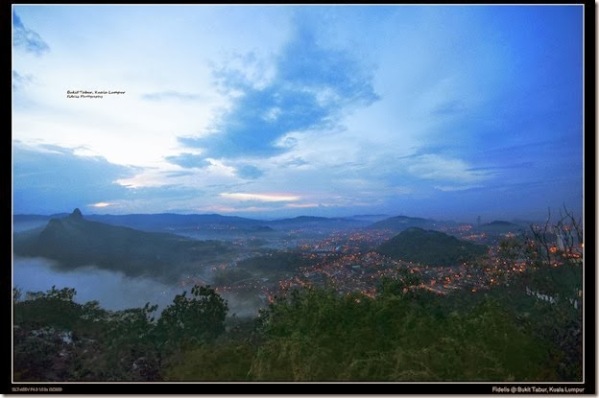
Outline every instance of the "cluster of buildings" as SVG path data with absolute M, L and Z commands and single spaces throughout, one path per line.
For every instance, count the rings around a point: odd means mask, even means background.
M 528 262 L 523 258 L 507 260 L 502 257 L 497 244 L 501 239 L 515 237 L 514 233 L 490 234 L 476 232 L 472 225 L 462 224 L 444 232 L 472 242 L 490 244 L 488 254 L 471 263 L 456 264 L 452 266 L 433 266 L 392 259 L 372 250 L 396 234 L 391 231 L 371 229 L 335 232 L 328 234 L 314 234 L 311 238 L 299 235 L 291 239 L 295 245 L 292 250 L 310 260 L 310 266 L 300 268 L 292 274 L 288 274 L 283 277 L 254 277 L 235 282 L 227 286 L 218 286 L 216 291 L 232 293 L 242 291 L 254 291 L 265 303 L 295 288 L 310 287 L 330 287 L 342 293 L 358 292 L 371 297 L 375 295 L 381 279 L 385 277 L 393 279 L 403 276 L 406 271 L 415 277 L 420 282 L 413 288 L 421 288 L 442 295 L 458 290 L 468 290 L 473 292 L 507 282 L 513 277 L 526 271 Z M 558 239 L 550 246 L 571 259 L 582 261 L 582 243 L 579 250 L 563 253 L 563 239 Z M 243 258 L 251 256 L 248 251 Z

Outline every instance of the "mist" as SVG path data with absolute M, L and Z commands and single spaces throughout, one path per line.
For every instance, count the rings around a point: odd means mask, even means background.
M 25 258 L 15 257 L 13 261 L 13 287 L 21 289 L 23 293 L 50 290 L 54 285 L 58 290 L 66 287 L 75 288 L 76 294 L 74 301 L 81 304 L 94 300 L 98 301 L 102 307 L 108 310 L 120 310 L 128 308 L 143 307 L 145 303 L 158 304 L 160 309 L 170 304 L 176 294 L 181 293 L 184 289 L 177 286 L 170 286 L 149 278 L 130 278 L 119 272 L 102 270 L 92 267 L 79 268 L 72 271 L 60 271 L 55 267 L 53 262 L 42 258 Z
M 147 302 L 158 305 L 158 313 L 172 303 L 175 296 L 185 291 L 190 292 L 191 286 L 170 285 L 150 278 L 141 277 L 131 278 L 120 272 L 109 271 L 91 267 L 84 267 L 69 271 L 64 271 L 57 268 L 55 262 L 42 258 L 33 258 L 15 257 L 13 261 L 13 287 L 21 289 L 22 293 L 44 291 L 50 290 L 54 285 L 58 290 L 67 287 L 76 289 L 74 301 L 81 304 L 91 301 L 98 301 L 103 309 L 116 311 L 131 308 L 139 308 L 144 306 Z M 258 315 L 258 310 L 262 303 L 257 294 L 238 294 L 226 292 L 220 295 L 227 301 L 229 308 L 228 316 L 251 317 Z

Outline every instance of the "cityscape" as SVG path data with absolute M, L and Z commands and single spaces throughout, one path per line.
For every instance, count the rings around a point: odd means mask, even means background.
M 351 384 L 349 392 L 371 394 L 371 383 L 386 383 L 393 394 L 416 393 L 596 393 L 593 371 L 596 331 L 585 315 L 595 312 L 593 246 L 588 246 L 585 177 L 585 101 L 592 97 L 584 82 L 594 71 L 583 48 L 595 12 L 585 4 L 374 4 L 344 5 L 322 4 L 174 4 L 123 5 L 11 4 L 11 211 L 10 318 L 10 374 L 5 393 L 94 393 L 113 392 L 170 393 L 188 385 L 193 394 L 206 394 L 208 382 L 254 394 L 260 386 L 294 384 L 292 393 L 317 392 L 324 383 Z
M 526 272 L 528 259 L 519 258 L 509 262 L 501 258 L 499 245 L 502 240 L 519 237 L 530 227 L 508 223 L 510 229 L 500 233 L 479 232 L 475 225 L 465 223 L 451 226 L 440 222 L 439 230 L 467 241 L 488 245 L 487 253 L 475 263 L 465 263 L 442 267 L 393 259 L 371 250 L 395 235 L 393 230 L 366 229 L 355 231 L 335 231 L 327 235 L 327 231 L 309 230 L 310 235 L 327 236 L 323 238 L 301 238 L 307 231 L 301 229 L 288 231 L 286 237 L 267 247 L 299 253 L 311 265 L 300 269 L 294 274 L 279 280 L 260 277 L 251 277 L 225 285 L 215 285 L 216 291 L 220 293 L 253 292 L 261 297 L 263 304 L 272 301 L 273 297 L 294 288 L 321 287 L 327 286 L 344 293 L 358 292 L 371 297 L 375 295 L 377 285 L 383 277 L 394 277 L 403 269 L 421 281 L 415 288 L 426 289 L 442 296 L 458 289 L 476 292 L 496 285 L 509 283 L 511 278 Z M 215 266 L 212 271 L 234 269 L 246 259 L 260 254 L 249 251 L 229 263 Z M 582 262 L 583 244 L 577 244 L 567 254 L 569 261 Z M 181 287 L 215 283 L 189 275 L 181 281 Z M 556 236 L 549 249 L 551 253 L 565 253 L 561 239 Z M 563 263 L 559 257 L 554 257 L 551 267 L 558 267 Z M 234 243 L 242 246 L 244 241 L 240 240 Z

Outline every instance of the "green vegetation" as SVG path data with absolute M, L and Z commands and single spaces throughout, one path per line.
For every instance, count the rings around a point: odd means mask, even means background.
M 420 281 L 407 275 L 403 278 L 381 280 L 376 298 L 358 294 L 340 294 L 330 289 L 295 289 L 286 296 L 277 298 L 254 319 L 226 318 L 227 304 L 211 287 L 193 287 L 191 295 L 181 294 L 155 319 L 155 306 L 113 312 L 104 310 L 94 302 L 81 305 L 73 302 L 73 289 L 56 290 L 30 295 L 25 300 L 15 291 L 14 362 L 15 379 L 23 381 L 141 381 L 155 380 L 186 381 L 540 381 L 580 380 L 582 349 L 576 349 L 579 340 L 572 323 L 580 314 L 570 306 L 557 307 L 515 289 L 496 288 L 485 293 L 458 292 L 447 296 L 440 296 L 415 287 Z
M 138 381 L 161 380 L 164 367 L 184 349 L 213 342 L 224 330 L 224 322 L 228 308 L 226 302 L 208 286 L 195 286 L 190 297 L 184 293 L 176 296 L 172 304 L 165 308 L 157 321 L 153 315 L 158 307 L 147 304 L 142 308 L 134 308 L 115 312 L 102 309 L 97 302 L 78 304 L 73 301 L 76 291 L 68 288 L 59 290 L 54 287 L 50 291 L 31 294 L 23 301 L 20 292 L 15 291 L 14 314 L 14 376 L 16 381 Z
M 434 311 L 441 305 L 439 297 L 425 292 L 402 294 L 384 294 L 375 300 L 359 295 L 337 296 L 333 291 L 304 291 L 272 306 L 262 321 L 262 329 L 268 341 L 261 347 L 251 370 L 257 379 L 297 380 L 376 381 L 466 381 L 539 380 L 544 376 L 545 347 L 533 339 L 526 330 L 520 328 L 503 308 L 495 301 L 485 300 L 471 311 L 463 312 L 456 309 L 450 312 Z
M 382 244 L 378 250 L 381 254 L 397 259 L 431 265 L 446 266 L 458 265 L 464 262 L 472 260 L 483 255 L 487 252 L 486 246 L 476 244 L 466 241 L 460 240 L 455 237 L 440 232 L 413 227 L 404 231 Z
M 186 297 L 186 292 L 175 297 L 173 304 L 163 311 L 156 325 L 156 330 L 160 341 L 166 344 L 183 345 L 193 345 L 213 342 L 225 330 L 224 323 L 228 309 L 227 303 L 211 288 L 203 286 L 194 286 L 191 291 L 192 298 Z

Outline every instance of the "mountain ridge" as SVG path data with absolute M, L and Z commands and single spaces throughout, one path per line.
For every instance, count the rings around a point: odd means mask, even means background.
M 71 215 L 59 218 L 51 218 L 45 227 L 15 235 L 14 242 L 14 254 L 26 257 L 42 257 L 56 261 L 59 267 L 65 269 L 73 269 L 85 266 L 90 266 L 122 272 L 129 276 L 150 276 L 172 280 L 184 270 L 201 272 L 203 268 L 231 250 L 227 245 L 217 241 L 201 241 L 163 232 L 150 232 L 137 230 L 126 226 L 119 226 L 88 220 L 76 209 Z

